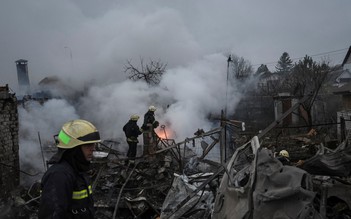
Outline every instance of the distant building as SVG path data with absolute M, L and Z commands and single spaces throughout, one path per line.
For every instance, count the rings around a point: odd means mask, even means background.
M 346 137 L 347 132 L 351 130 L 351 45 L 342 63 L 342 74 L 337 78 L 337 82 L 339 82 L 340 83 L 338 87 L 333 90 L 333 93 L 337 95 L 341 95 L 342 97 L 342 107 L 341 111 L 337 112 L 337 122 L 342 124 L 338 125 L 338 136 L 342 139 Z
M 31 94 L 30 89 L 30 85 L 28 71 L 28 61 L 23 59 L 18 59 L 20 60 L 15 61 L 17 69 L 17 73 L 19 89 L 19 94 L 22 95 L 29 95 Z
M 265 90 L 267 92 L 274 92 L 277 86 L 277 84 L 279 84 L 282 79 L 282 78 L 281 74 L 278 73 L 264 72 L 258 75 L 259 79 L 258 84 L 258 88 Z
M 343 61 L 342 66 L 344 70 L 348 70 L 350 73 L 351 69 L 351 46 L 350 46 L 348 51 Z
M 277 96 L 273 97 L 274 101 L 274 107 L 275 121 L 279 118 L 287 111 L 298 102 L 298 98 L 294 97 L 288 93 L 279 93 Z M 300 122 L 299 119 L 299 111 L 297 108 L 294 112 L 285 117 L 280 125 L 284 127 L 286 127 L 292 125 L 296 125 Z
M 347 83 L 351 82 L 351 45 L 343 61 L 341 66 L 341 70 L 339 75 L 335 80 L 335 85 L 338 87 L 340 87 L 346 84 Z

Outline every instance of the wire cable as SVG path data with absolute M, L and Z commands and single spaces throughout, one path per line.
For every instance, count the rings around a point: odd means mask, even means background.
M 308 56 L 313 57 L 319 56 L 326 55 L 338 52 L 344 51 L 350 49 L 348 48 L 342 48 L 344 49 L 340 49 L 332 51 L 325 52 L 312 55 L 308 55 Z M 270 62 L 258 64 L 251 65 L 254 66 L 260 66 L 261 64 L 266 65 L 271 65 L 276 64 L 279 62 L 277 61 L 273 62 Z M 299 60 L 304 58 L 306 56 L 302 56 L 304 57 L 291 58 L 291 60 Z

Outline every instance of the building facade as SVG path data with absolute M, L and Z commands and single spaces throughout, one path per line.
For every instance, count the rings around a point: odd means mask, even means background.
M 19 145 L 18 136 L 19 126 L 18 121 L 17 100 L 15 94 L 11 94 L 7 85 L 5 86 L 0 86 L 0 149 L 1 150 L 0 157 L 0 200 L 3 200 L 9 197 L 8 193 L 18 186 L 20 181 L 19 176 L 19 171 L 20 167 L 19 162 Z

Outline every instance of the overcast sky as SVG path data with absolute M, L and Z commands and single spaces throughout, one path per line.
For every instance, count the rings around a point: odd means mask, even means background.
M 209 55 L 216 53 L 224 54 L 233 53 L 246 59 L 257 68 L 259 64 L 267 64 L 273 71 L 275 63 L 284 51 L 288 52 L 293 59 L 309 55 L 325 53 L 335 65 L 341 63 L 351 43 L 351 12 L 351 1 L 347 0 L 296 0 L 292 1 L 270 0 L 233 1 L 217 0 L 184 0 L 170 1 L 160 0 L 134 1 L 102 0 L 1 0 L 0 15 L 0 85 L 9 84 L 13 90 L 17 91 L 17 79 L 15 63 L 16 59 L 28 59 L 29 65 L 30 80 L 34 87 L 43 77 L 56 75 L 78 81 L 95 80 L 103 82 L 124 79 L 123 66 L 128 59 L 136 60 L 140 57 L 147 59 L 159 59 L 168 64 L 168 68 L 183 66 Z

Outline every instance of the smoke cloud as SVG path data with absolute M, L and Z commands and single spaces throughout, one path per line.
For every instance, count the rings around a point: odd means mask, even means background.
M 156 119 L 173 135 L 168 137 L 173 138 L 177 141 L 181 141 L 190 136 L 200 128 L 208 131 L 218 126 L 218 120 L 208 120 L 210 114 L 218 115 L 226 107 L 232 112 L 241 95 L 238 91 L 234 96 L 226 98 L 227 88 L 232 93 L 235 87 L 226 87 L 227 70 L 226 65 L 226 56 L 219 54 L 214 54 L 205 57 L 184 67 L 180 67 L 167 70 L 158 86 L 151 87 L 142 81 L 135 82 L 128 80 L 103 86 L 95 84 L 87 88 L 86 93 L 75 100 L 74 104 L 69 104 L 73 100 L 68 101 L 61 99 L 52 99 L 42 105 L 35 102 L 31 102 L 19 111 L 20 119 L 20 137 L 22 166 L 27 163 L 35 169 L 42 169 L 41 156 L 38 137 L 38 133 L 40 133 L 42 144 L 53 143 L 53 135 L 58 133 L 63 123 L 69 120 L 80 118 L 88 120 L 97 126 L 103 140 L 116 139 L 125 143 L 124 134 L 122 128 L 132 114 L 138 114 L 142 118 L 137 122 L 141 127 L 143 120 L 143 116 L 151 105 L 157 106 Z M 37 164 L 33 164 L 33 157 L 37 160 Z M 140 140 L 142 144 L 142 136 Z
M 53 99 L 47 101 L 42 105 L 37 102 L 33 101 L 26 102 L 23 107 L 18 107 L 19 121 L 19 155 L 21 163 L 21 169 L 30 173 L 31 174 L 44 173 L 46 165 L 46 160 L 48 160 L 53 153 L 49 151 L 48 145 L 54 146 L 54 135 L 58 134 L 62 125 L 69 120 L 79 118 L 73 106 L 69 105 L 66 100 L 58 99 Z M 35 179 L 40 179 L 41 175 L 37 175 Z M 27 179 L 25 178 L 23 180 L 26 184 Z M 34 179 L 29 179 L 31 181 Z
M 199 127 L 210 131 L 213 122 L 208 122 L 207 117 L 211 114 L 215 114 L 220 115 L 220 111 L 224 109 L 227 101 L 228 109 L 232 111 L 234 107 L 239 100 L 241 95 L 238 91 L 231 99 L 226 100 L 226 57 L 220 54 L 214 54 L 190 64 L 186 67 L 181 67 L 168 70 L 164 75 L 159 86 L 155 87 L 150 87 L 142 81 L 137 82 L 127 81 L 116 83 L 101 87 L 97 86 L 92 87 L 84 98 L 78 110 L 84 118 L 92 120 L 100 127 L 102 135 L 107 138 L 118 138 L 123 137 L 122 127 L 129 119 L 130 115 L 135 114 L 140 115 L 139 126 L 143 121 L 143 116 L 146 112 L 149 105 L 153 105 L 157 107 L 156 118 L 161 124 L 165 124 L 168 128 L 172 129 L 178 139 L 180 139 L 191 136 Z M 231 92 L 235 88 L 229 88 Z

